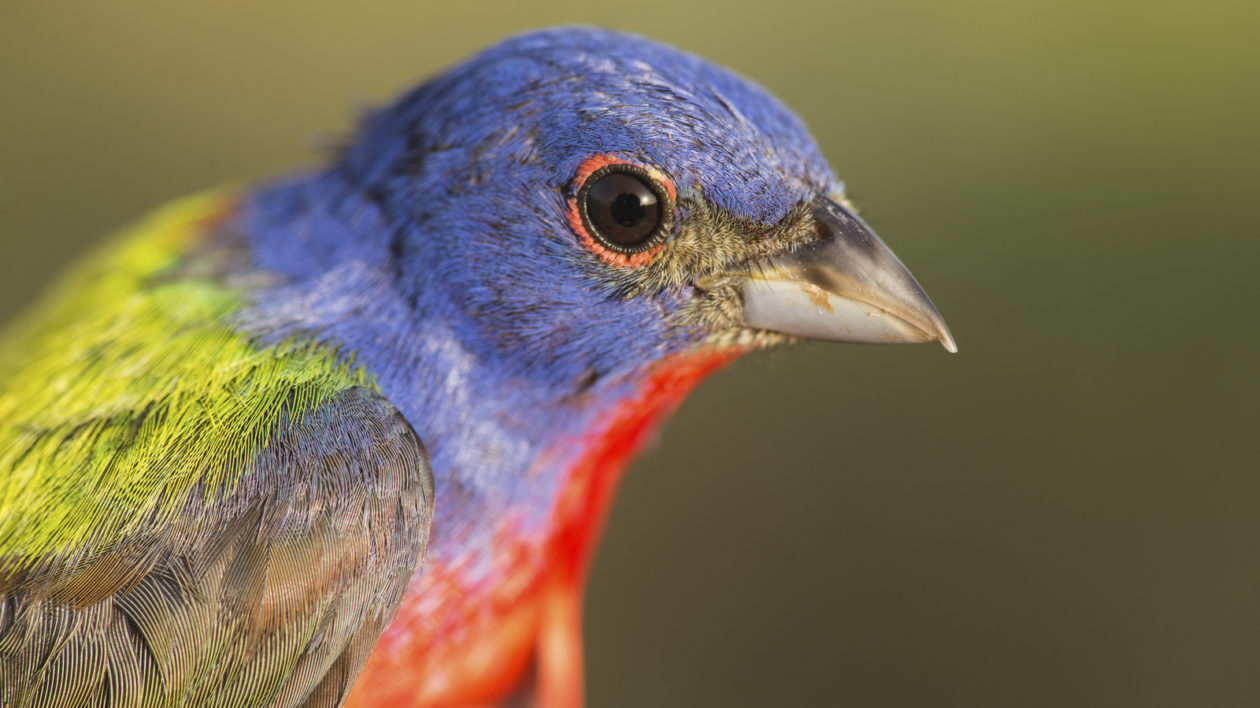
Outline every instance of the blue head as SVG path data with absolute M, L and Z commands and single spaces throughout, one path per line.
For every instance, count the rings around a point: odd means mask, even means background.
M 700 316 L 696 283 L 734 265 L 788 246 L 801 235 L 800 207 L 834 187 L 828 167 L 800 120 L 764 90 L 701 59 L 640 38 L 592 29 L 559 29 L 509 39 L 402 98 L 396 105 L 371 117 L 335 169 L 340 178 L 371 195 L 396 229 L 392 243 L 400 287 L 415 304 L 442 299 L 465 316 L 466 344 L 499 369 L 520 369 L 521 375 L 567 386 L 574 378 L 626 373 L 673 351 L 695 345 L 734 324 Z M 615 162 L 625 164 L 658 195 L 661 233 L 621 254 L 606 247 L 597 226 L 573 217 L 575 202 L 592 167 Z
M 593 29 L 568 27 L 511 38 L 412 91 L 373 116 L 327 170 L 261 192 L 247 205 L 243 224 L 260 267 L 282 277 L 282 284 L 261 294 L 251 327 L 275 337 L 305 331 L 332 341 L 368 365 L 434 451 L 437 472 L 482 464 L 489 448 L 497 469 L 527 466 L 536 438 L 584 424 L 586 412 L 624 392 L 636 375 L 669 356 L 704 346 L 756 345 L 796 335 L 846 339 L 928 339 L 944 331 L 927 326 L 916 293 L 885 292 L 910 275 L 843 204 L 833 174 L 800 120 L 763 89 L 711 63 L 642 38 Z M 877 319 L 888 325 L 876 333 L 862 329 Z M 855 302 L 868 309 L 857 316 L 843 307 Z M 478 487 L 512 486 L 501 477 Z

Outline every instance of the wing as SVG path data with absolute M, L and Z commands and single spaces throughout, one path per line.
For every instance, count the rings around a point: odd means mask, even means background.
M 197 488 L 162 529 L 132 534 L 78 568 L 45 567 L 0 583 L 0 701 L 4 706 L 334 706 L 339 705 L 398 606 L 407 582 L 421 561 L 431 516 L 432 483 L 423 449 L 411 427 L 389 403 L 372 391 L 351 388 L 298 422 L 283 415 L 275 434 L 231 492 L 212 496 Z
M 426 455 L 412 428 L 364 374 L 316 345 L 259 343 L 237 333 L 231 324 L 244 299 L 219 279 L 219 268 L 198 244 L 222 205 L 214 198 L 193 200 L 160 215 L 88 262 L 0 342 L 0 706 L 337 706 L 400 603 L 407 582 L 422 562 L 432 513 L 432 479 Z

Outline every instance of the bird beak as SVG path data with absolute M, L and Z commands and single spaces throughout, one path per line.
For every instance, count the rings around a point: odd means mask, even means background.
M 958 351 L 947 325 L 923 289 L 895 255 L 858 216 L 831 199 L 819 197 L 814 201 L 814 214 L 822 239 L 789 253 L 780 254 L 758 263 L 759 269 L 743 276 L 744 323 L 749 327 L 804 337 L 832 341 L 910 343 L 939 341 L 949 353 Z

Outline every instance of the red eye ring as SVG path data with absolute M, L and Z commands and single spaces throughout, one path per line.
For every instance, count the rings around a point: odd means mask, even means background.
M 567 216 L 570 226 L 586 248 L 610 265 L 635 268 L 647 265 L 665 246 L 664 237 L 668 231 L 676 198 L 676 189 L 672 182 L 657 170 L 607 154 L 596 154 L 584 160 L 575 175 L 568 201 Z M 650 230 L 647 236 L 638 241 L 627 242 L 600 232 L 597 224 L 600 218 L 593 219 L 589 209 L 588 195 L 593 185 L 606 182 L 605 177 L 621 178 L 629 176 L 641 183 L 640 189 L 659 219 L 658 227 Z M 608 227 L 606 213 L 601 218 Z M 638 228 L 640 234 L 648 230 Z

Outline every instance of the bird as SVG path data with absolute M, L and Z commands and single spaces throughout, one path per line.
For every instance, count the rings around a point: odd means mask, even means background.
M 580 614 L 586 575 L 622 470 L 702 378 L 747 352 L 801 340 L 956 343 L 941 316 L 915 278 L 859 216 L 804 123 L 765 88 L 701 58 L 640 36 L 587 27 L 561 27 L 509 37 L 364 116 L 351 137 L 314 170 L 190 196 L 154 212 L 89 254 L 0 336 L 0 704 L 7 706 L 581 706 L 583 697 Z

